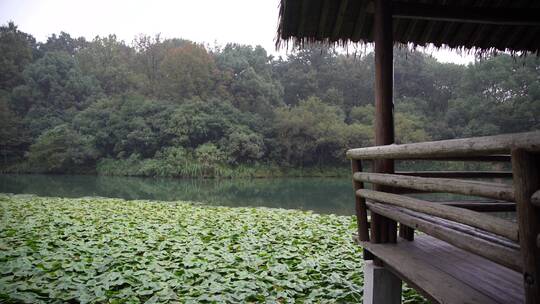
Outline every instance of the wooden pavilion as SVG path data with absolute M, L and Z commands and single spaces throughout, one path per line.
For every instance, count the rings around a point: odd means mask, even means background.
M 277 45 L 289 43 L 297 45 L 314 42 L 332 44 L 375 43 L 375 147 L 352 149 L 346 153 L 352 164 L 358 232 L 354 239 L 364 248 L 365 267 L 364 303 L 399 303 L 401 299 L 401 281 L 405 281 L 431 300 L 440 303 L 540 303 L 540 132 L 535 132 L 398 145 L 394 145 L 393 106 L 393 47 L 396 43 L 411 46 L 431 45 L 459 49 L 472 49 L 477 52 L 507 51 L 518 55 L 540 53 L 540 1 L 513 0 L 281 0 Z M 413 159 L 425 161 L 510 162 L 512 171 L 460 171 L 394 172 L 394 161 Z M 462 201 L 439 203 L 406 196 L 412 192 L 435 193 L 452 193 L 486 198 L 481 201 Z M 516 222 L 500 218 L 487 213 L 493 211 L 516 211 Z M 512 177 L 512 184 L 481 181 L 477 178 Z M 373 162 L 373 172 L 362 172 L 362 164 L 368 161 Z M 371 189 L 364 189 L 364 183 L 372 184 Z M 422 233 L 415 235 L 415 229 Z

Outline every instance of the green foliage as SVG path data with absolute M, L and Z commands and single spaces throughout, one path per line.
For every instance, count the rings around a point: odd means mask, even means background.
M 21 153 L 19 151 L 26 149 L 29 144 L 30 139 L 28 135 L 20 118 L 11 110 L 5 98 L 0 97 L 0 153 L 2 157 L 2 161 L 6 166 L 8 162 L 15 161 L 22 157 Z
M 174 143 L 182 143 L 184 135 L 172 128 L 171 123 L 172 107 L 168 104 L 155 101 L 136 96 L 124 96 L 116 98 L 99 100 L 77 115 L 72 124 L 84 134 L 91 135 L 96 138 L 96 146 L 100 151 L 102 155 L 112 156 L 122 158 L 137 153 L 144 157 L 151 157 L 164 146 Z
M 47 38 L 47 41 L 39 46 L 39 51 L 44 53 L 51 52 L 62 52 L 67 53 L 71 55 L 75 55 L 82 49 L 88 47 L 89 44 L 84 37 L 72 38 L 69 33 L 62 32 L 58 35 L 54 34 Z
M 73 114 L 83 109 L 89 105 L 95 96 L 99 95 L 100 89 L 93 78 L 84 75 L 74 59 L 66 53 L 50 52 L 28 66 L 24 71 L 25 84 L 17 87 L 13 90 L 12 103 L 13 107 L 17 112 L 25 116 L 26 124 L 32 136 L 37 137 L 45 130 L 66 122 L 72 118 Z
M 343 132 L 347 126 L 344 121 L 344 116 L 338 107 L 325 104 L 316 97 L 311 97 L 305 100 L 300 101 L 298 105 L 293 107 L 283 107 L 276 109 L 275 114 L 274 128 L 276 135 L 276 141 L 282 149 L 282 154 L 287 164 L 294 164 L 302 166 L 306 163 L 315 162 L 322 166 L 323 157 L 333 157 L 330 159 L 338 159 L 344 156 L 344 139 Z
M 261 134 L 247 128 L 237 128 L 231 130 L 228 136 L 219 143 L 228 154 L 228 162 L 233 164 L 246 163 L 251 163 L 260 159 L 264 154 L 264 140 Z
M 276 59 L 268 55 L 263 48 L 234 44 L 208 49 L 189 40 L 140 35 L 129 45 L 113 36 L 98 37 L 89 42 L 63 32 L 50 36 L 45 43 L 36 44 L 33 37 L 18 30 L 12 22 L 0 28 L 0 111 L 1 171 L 35 171 L 28 162 L 38 150 L 29 149 L 43 133 L 63 125 L 90 141 L 99 158 L 95 168 L 73 166 L 68 171 L 79 172 L 95 171 L 105 174 L 161 176 L 272 176 L 286 172 L 317 174 L 320 168 L 338 168 L 345 165 L 344 151 L 349 148 L 373 145 L 374 102 L 374 55 L 348 56 L 323 46 L 310 46 Z M 467 66 L 440 63 L 426 53 L 396 48 L 394 75 L 395 126 L 396 142 L 401 143 L 535 130 L 540 128 L 540 62 L 537 57 L 513 58 L 507 55 L 487 57 Z M 181 165 L 168 158 L 168 149 L 184 150 Z
M 129 47 L 122 41 L 118 41 L 116 35 L 110 35 L 107 37 L 97 37 L 85 47 L 76 53 L 76 57 L 81 69 L 85 74 L 95 77 L 106 94 L 110 95 L 126 93 L 134 90 L 137 85 L 137 76 L 132 70 L 130 66 L 130 60 L 133 55 L 133 49 Z
M 161 75 L 159 96 L 162 98 L 173 100 L 179 103 L 184 99 L 196 96 L 207 97 L 207 92 L 214 87 L 215 83 L 214 75 L 216 71 L 214 60 L 207 52 L 205 48 L 192 43 L 188 43 L 180 47 L 168 49 L 166 54 L 160 65 Z
M 35 44 L 35 39 L 30 35 L 23 32 L 19 31 L 17 27 L 13 22 L 10 22 L 6 25 L 0 26 L 0 94 L 8 93 L 14 87 L 23 83 L 23 78 L 22 73 L 24 69 L 33 59 L 33 55 Z
M 0 199 L 1 209 L 5 220 L 0 223 L 0 269 L 1 273 L 0 294 L 4 300 L 23 301 L 37 303 L 53 301 L 100 302 L 176 302 L 278 302 L 291 303 L 301 301 L 361 301 L 362 275 L 360 261 L 361 248 L 349 240 L 356 224 L 353 217 L 321 215 L 298 211 L 245 208 L 205 207 L 190 203 L 174 202 L 126 201 L 116 199 L 60 199 L 2 195 Z
M 266 51 L 259 46 L 255 48 L 234 44 L 229 44 L 215 56 L 217 65 L 221 71 L 221 81 L 231 96 L 233 105 L 241 110 L 259 114 L 267 119 L 271 116 L 272 108 L 277 106 L 282 105 L 282 88 L 280 83 L 272 77 L 272 73 L 270 63 L 271 57 L 267 56 Z
M 37 171 L 51 172 L 56 173 L 71 172 L 76 168 L 92 168 L 99 155 L 95 148 L 93 136 L 85 136 L 73 130 L 67 125 L 60 125 L 44 132 L 30 148 L 30 157 L 29 161 Z

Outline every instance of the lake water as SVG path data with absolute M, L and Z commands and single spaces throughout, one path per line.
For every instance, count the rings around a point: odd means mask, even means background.
M 349 215 L 354 213 L 354 199 L 350 178 L 284 178 L 262 179 L 185 179 L 97 176 L 67 175 L 0 175 L 0 193 L 33 194 L 41 196 L 72 197 L 97 196 L 130 199 L 165 200 L 185 200 L 202 202 L 207 204 L 229 206 L 260 206 L 278 208 L 310 210 L 320 213 L 331 213 L 343 215 Z
M 0 193 L 33 194 L 41 196 L 64 197 L 74 198 L 88 196 L 95 196 L 130 199 L 159 200 L 169 201 L 178 200 L 202 202 L 206 204 L 236 207 L 266 207 L 292 209 L 309 210 L 319 213 L 329 214 L 350 215 L 354 214 L 354 200 L 351 180 L 347 178 L 279 178 L 257 179 L 185 179 L 163 178 L 123 177 L 81 175 L 32 175 L 0 174 Z M 417 197 L 432 200 L 452 200 L 461 199 L 465 200 L 474 198 L 460 195 L 444 194 L 416 194 Z M 505 213 L 501 213 L 504 218 L 509 216 Z

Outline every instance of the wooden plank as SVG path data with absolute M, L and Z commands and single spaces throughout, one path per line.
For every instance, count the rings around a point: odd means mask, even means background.
M 382 259 L 385 265 L 409 284 L 413 286 L 434 303 L 452 303 L 523 303 L 524 299 L 520 274 L 476 255 L 472 254 L 429 236 L 420 234 L 414 242 L 400 241 L 396 244 L 374 244 L 367 242 L 357 242 L 363 247 L 371 251 Z
M 427 257 L 426 262 L 443 272 L 475 289 L 501 303 L 523 303 L 524 299 L 523 286 L 520 273 L 494 263 L 477 255 L 471 254 L 442 241 L 424 235 L 423 238 L 430 238 L 432 242 L 420 242 L 416 244 L 418 249 Z
M 512 151 L 512 165 L 514 176 L 514 186 L 515 190 L 520 238 L 520 242 L 523 266 L 523 278 L 525 287 L 526 303 L 540 303 L 540 248 L 536 245 L 537 237 L 540 232 L 540 209 L 531 203 L 531 198 L 536 191 L 540 188 L 540 156 L 529 153 L 521 149 L 516 149 Z
M 396 159 L 433 158 L 456 157 L 466 157 L 508 153 L 513 148 L 521 148 L 528 151 L 535 152 L 540 151 L 540 131 L 530 132 L 471 138 L 427 142 L 397 145 L 388 145 L 363 148 L 353 149 L 347 151 L 347 157 L 354 159 L 385 159 L 389 158 Z
M 392 27 L 391 4 L 391 0 L 376 0 L 374 3 L 374 31 L 375 53 L 375 145 L 386 145 L 394 143 L 393 93 L 393 36 Z M 372 227 L 377 228 L 371 232 L 376 235 L 372 240 L 376 242 L 395 242 L 396 238 L 396 223 L 392 221 L 376 215 L 372 217 Z M 384 173 L 394 173 L 394 164 L 393 160 L 381 158 L 374 163 L 375 172 Z M 383 186 L 377 186 L 377 190 L 385 191 Z
M 355 195 L 355 206 L 357 222 L 359 239 L 362 241 L 369 241 L 368 221 L 367 216 L 367 208 L 365 204 L 365 199 L 362 198 Z M 362 171 L 362 165 L 360 160 L 351 160 L 351 168 L 353 173 Z M 363 183 L 353 180 L 353 189 L 356 193 L 359 189 L 363 189 Z
M 386 174 L 362 172 L 358 172 L 353 175 L 354 180 L 394 187 L 400 187 L 407 188 L 429 192 L 443 192 L 490 198 L 499 200 L 514 201 L 514 191 L 511 186 L 504 184 L 466 180 L 439 178 L 430 178 L 407 176 L 391 174 Z
M 447 178 L 512 178 L 512 172 L 500 171 L 397 171 L 396 174 L 408 176 L 426 177 Z
M 439 204 L 405 196 L 381 192 L 365 189 L 360 189 L 355 192 L 359 196 L 379 202 L 393 205 L 419 212 L 420 212 L 461 223 L 487 231 L 507 238 L 516 241 L 518 240 L 518 230 L 517 225 L 509 221 L 489 215 L 456 207 Z
M 484 240 L 459 231 L 456 231 L 443 226 L 432 223 L 401 211 L 401 208 L 395 207 L 391 207 L 378 203 L 367 201 L 366 203 L 370 210 L 382 215 L 388 217 L 412 227 L 467 251 L 484 257 L 504 266 L 508 267 L 517 271 L 521 271 L 522 263 L 519 251 Z

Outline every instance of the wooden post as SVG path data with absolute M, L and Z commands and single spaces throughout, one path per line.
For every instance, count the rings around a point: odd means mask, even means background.
M 358 231 L 358 237 L 360 241 L 369 241 L 369 236 L 367 215 L 367 211 L 365 201 L 365 199 L 361 197 L 355 195 L 355 205 L 357 221 Z M 351 160 L 351 167 L 353 175 L 357 172 L 362 172 L 362 167 L 360 160 Z M 364 188 L 363 183 L 353 179 L 353 186 L 354 194 L 358 190 Z
M 540 249 L 537 245 L 537 237 L 540 232 L 540 208 L 532 204 L 532 197 L 534 193 L 540 189 L 540 155 L 531 153 L 521 149 L 514 149 L 512 152 L 512 166 L 514 187 L 517 211 L 517 217 L 519 228 L 519 236 L 520 246 L 523 262 L 523 274 L 526 303 L 540 303 Z
M 361 197 L 355 196 L 355 207 L 357 220 L 358 234 L 358 239 L 361 241 L 369 241 L 369 231 L 367 215 L 367 209 L 365 199 Z M 361 160 L 356 160 L 352 159 L 351 162 L 352 175 L 356 172 L 362 172 L 362 165 Z M 353 186 L 354 194 L 357 190 L 365 188 L 363 182 L 359 182 L 353 179 Z M 364 260 L 372 260 L 373 256 L 370 252 L 365 249 L 363 250 Z
M 374 23 L 375 59 L 375 142 L 377 146 L 390 144 L 394 143 L 393 100 L 393 51 L 392 4 L 391 0 L 375 0 Z M 387 303 L 399 303 L 401 299 L 401 280 L 388 269 L 382 268 L 383 262 L 375 256 L 372 265 L 364 264 L 364 304 Z M 397 226 L 396 222 L 371 211 L 371 241 L 377 243 L 396 242 L 396 236 Z M 394 173 L 394 161 L 390 159 L 374 160 L 374 173 Z M 374 191 L 388 191 L 392 188 L 382 185 L 374 185 Z M 383 275 L 377 275 L 380 271 Z
M 392 9 L 390 0 L 377 0 L 375 3 L 374 30 L 375 52 L 375 142 L 376 146 L 394 144 L 393 98 L 393 46 Z M 396 223 L 389 219 L 379 216 L 372 216 L 372 234 L 375 234 L 373 238 L 373 242 L 396 242 Z M 389 159 L 383 159 L 374 161 L 374 170 L 378 173 L 394 173 L 394 161 Z M 375 185 L 374 189 L 378 191 L 389 191 L 388 187 Z

